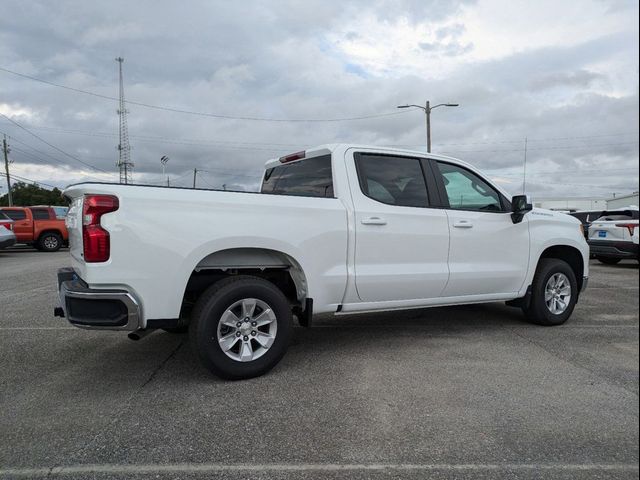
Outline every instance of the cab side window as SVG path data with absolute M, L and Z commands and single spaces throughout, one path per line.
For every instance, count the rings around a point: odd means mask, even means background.
M 505 211 L 500 194 L 490 185 L 474 173 L 462 167 L 444 162 L 437 162 L 438 167 L 442 176 L 449 204 L 449 208 L 453 209 L 494 212 L 503 212 Z
M 413 158 L 360 153 L 356 155 L 356 165 L 360 186 L 363 193 L 368 197 L 379 202 L 391 205 L 411 207 L 429 207 L 427 188 L 419 159 Z

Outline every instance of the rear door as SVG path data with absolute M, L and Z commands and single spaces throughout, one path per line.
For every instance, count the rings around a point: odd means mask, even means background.
M 449 242 L 449 229 L 445 210 L 430 207 L 430 198 L 438 193 L 432 179 L 425 179 L 424 159 L 395 155 L 384 155 L 377 153 L 358 152 L 353 155 L 347 154 L 347 166 L 355 212 L 355 275 L 358 295 L 363 302 L 377 302 L 433 298 L 441 295 L 449 276 L 447 261 Z
M 431 165 L 435 171 L 443 204 L 446 210 L 451 234 L 449 258 L 450 278 L 443 295 L 447 297 L 506 294 L 519 291 L 524 282 L 528 269 L 530 241 L 528 221 L 526 217 L 521 223 L 514 224 L 510 214 L 510 204 L 504 196 L 475 172 L 460 165 L 443 161 L 433 161 Z
M 13 229 L 15 235 L 18 243 L 33 242 L 33 223 L 27 213 L 26 209 L 14 209 L 9 208 L 0 210 L 10 218 L 14 220 Z

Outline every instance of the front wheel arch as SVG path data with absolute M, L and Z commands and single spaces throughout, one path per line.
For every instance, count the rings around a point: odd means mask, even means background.
M 579 249 L 566 245 L 555 245 L 545 249 L 541 254 L 536 265 L 536 272 L 537 272 L 543 259 L 557 259 L 566 262 L 571 268 L 575 276 L 579 293 L 582 289 L 584 281 L 584 274 L 585 268 L 583 256 Z

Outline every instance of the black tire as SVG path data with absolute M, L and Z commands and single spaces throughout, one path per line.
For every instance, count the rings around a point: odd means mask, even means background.
M 560 325 L 566 322 L 571 315 L 576 305 L 579 293 L 578 286 L 575 274 L 569 264 L 562 260 L 551 258 L 542 258 L 539 263 L 532 285 L 532 294 L 530 302 L 528 306 L 522 309 L 528 321 L 535 324 L 546 326 L 553 326 Z M 554 314 L 547 306 L 545 299 L 545 292 L 546 286 L 550 278 L 557 273 L 563 274 L 568 278 L 571 289 L 571 294 L 568 306 L 562 313 Z
M 55 232 L 46 232 L 40 236 L 37 243 L 37 248 L 42 251 L 47 252 L 54 252 L 59 250 L 62 246 L 63 241 L 61 235 Z
M 235 380 L 251 378 L 265 374 L 279 362 L 288 348 L 293 329 L 292 314 L 288 300 L 280 290 L 270 282 L 258 277 L 246 276 L 234 276 L 217 282 L 202 293 L 192 311 L 189 332 L 191 344 L 206 368 L 216 375 L 224 379 Z M 218 323 L 223 313 L 236 302 L 248 298 L 253 298 L 263 301 L 269 306 L 276 318 L 277 331 L 273 342 L 263 355 L 252 361 L 242 362 L 232 359 L 223 351 L 218 342 L 217 335 Z
M 618 258 L 604 257 L 597 256 L 596 259 L 600 262 L 607 265 L 615 265 L 617 264 L 622 260 Z

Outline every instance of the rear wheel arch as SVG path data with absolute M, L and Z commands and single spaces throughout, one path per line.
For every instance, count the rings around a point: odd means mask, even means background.
M 265 248 L 241 247 L 239 248 L 224 249 L 208 254 L 199 260 L 189 275 L 183 293 L 181 309 L 181 317 L 187 316 L 197 299 L 211 286 L 227 278 L 242 275 L 249 275 L 261 278 L 271 282 L 281 291 L 293 306 L 304 308 L 308 292 L 307 278 L 299 262 L 290 255 L 281 251 Z

